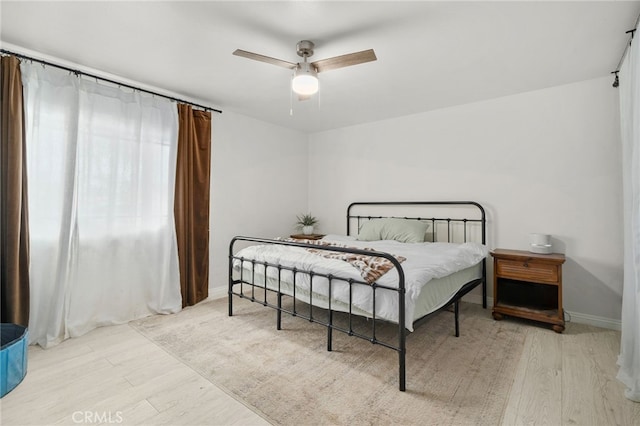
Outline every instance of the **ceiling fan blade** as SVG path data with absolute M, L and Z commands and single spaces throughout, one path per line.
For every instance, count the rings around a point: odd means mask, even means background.
M 238 49 L 233 52 L 233 55 L 243 57 L 254 60 L 263 62 L 282 67 L 290 69 L 296 68 L 297 64 L 274 58 L 263 55 L 250 52 Z
M 317 72 L 322 72 L 340 68 L 359 64 L 377 60 L 376 56 L 373 49 L 343 55 L 312 62 L 311 64 L 316 68 Z

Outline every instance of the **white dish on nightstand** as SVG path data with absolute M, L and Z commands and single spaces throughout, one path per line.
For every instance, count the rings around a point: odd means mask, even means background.
M 529 251 L 534 253 L 541 254 L 551 254 L 552 252 L 552 244 L 536 244 L 532 243 L 531 242 Z

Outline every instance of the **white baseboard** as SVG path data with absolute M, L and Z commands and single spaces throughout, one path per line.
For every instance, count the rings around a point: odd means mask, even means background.
M 576 312 L 569 311 L 565 310 L 565 319 L 569 322 L 573 322 L 583 324 L 590 325 L 602 328 L 610 329 L 620 331 L 621 329 L 621 320 L 607 318 Z
M 589 325 L 607 329 L 617 330 L 621 331 L 621 321 L 619 320 L 602 317 L 565 310 L 565 317 L 566 322 L 573 322 L 581 324 Z M 464 296 L 462 300 L 469 303 L 482 304 L 482 295 L 471 293 Z M 487 297 L 487 307 L 493 306 L 493 297 Z
M 228 294 L 228 289 L 225 285 L 225 287 L 219 287 L 209 288 L 209 292 L 208 299 L 212 300 L 217 299 L 226 298 Z

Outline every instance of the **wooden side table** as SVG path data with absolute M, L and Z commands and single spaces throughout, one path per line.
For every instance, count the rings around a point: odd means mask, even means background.
M 294 234 L 290 235 L 290 238 L 297 239 L 317 240 L 322 238 L 326 235 L 322 234 Z
M 505 315 L 533 320 L 551 324 L 554 331 L 558 333 L 564 331 L 565 325 L 562 301 L 562 265 L 565 261 L 565 256 L 561 254 L 538 254 L 519 250 L 495 249 L 491 253 L 494 259 L 494 304 L 492 313 L 494 320 L 501 320 Z

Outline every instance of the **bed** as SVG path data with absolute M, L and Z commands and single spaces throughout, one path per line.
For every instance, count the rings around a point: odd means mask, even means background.
M 397 351 L 399 390 L 406 390 L 406 337 L 425 319 L 443 310 L 453 308 L 455 336 L 459 336 L 459 302 L 462 297 L 478 286 L 482 288 L 482 304 L 486 309 L 486 220 L 484 208 L 474 201 L 412 201 L 408 202 L 359 202 L 350 204 L 347 209 L 346 235 L 327 235 L 318 240 L 278 238 L 272 239 L 238 236 L 231 240 L 229 252 L 228 314 L 233 316 L 233 297 L 259 303 L 276 310 L 276 329 L 281 330 L 283 312 L 323 325 L 327 328 L 327 350 L 332 351 L 332 332 L 336 330 Z M 376 330 L 381 322 L 397 325 L 397 334 L 392 341 L 379 339 Z M 367 318 L 367 330 L 358 329 L 352 325 L 354 316 Z M 335 321 L 336 315 L 346 316 L 347 322 Z M 285 298 L 291 303 L 282 303 Z

